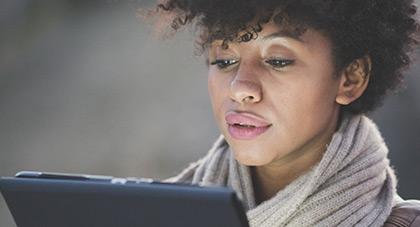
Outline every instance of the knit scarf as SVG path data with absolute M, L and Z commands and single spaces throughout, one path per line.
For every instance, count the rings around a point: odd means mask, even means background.
M 393 199 L 396 194 L 396 180 L 387 158 L 388 150 L 375 124 L 364 115 L 346 116 L 342 121 L 339 129 L 335 133 L 320 162 L 280 191 L 272 198 L 258 205 L 255 201 L 250 168 L 237 162 L 223 137 L 219 138 L 206 157 L 192 164 L 179 175 L 168 180 L 174 182 L 189 182 L 195 184 L 227 186 L 237 191 L 242 197 L 249 222 L 251 227 L 300 226 L 382 226 L 391 212 Z

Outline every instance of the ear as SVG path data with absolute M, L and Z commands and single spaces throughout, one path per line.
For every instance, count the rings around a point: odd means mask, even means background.
M 364 57 L 356 60 L 349 64 L 342 72 L 340 76 L 340 83 L 339 90 L 336 97 L 335 101 L 339 104 L 343 105 L 347 105 L 351 103 L 361 96 L 365 90 L 368 84 L 370 76 L 371 68 L 371 60 L 369 56 Z

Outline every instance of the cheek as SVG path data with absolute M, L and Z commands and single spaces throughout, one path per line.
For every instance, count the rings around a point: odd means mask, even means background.
M 307 124 L 311 123 L 312 124 L 315 118 L 329 116 L 335 111 L 335 99 L 338 83 L 331 74 L 324 75 L 322 74 L 316 75 L 312 72 L 306 72 L 308 76 L 302 77 L 296 76 L 295 79 L 287 81 L 281 85 L 281 89 L 272 89 L 269 91 L 273 91 L 270 95 L 274 98 L 273 103 L 281 118 L 286 118 L 288 122 L 299 122 Z
M 225 134 L 226 132 L 224 125 L 225 125 L 225 120 L 224 109 L 224 103 L 226 103 L 227 97 L 226 89 L 224 85 L 223 81 L 221 81 L 219 75 L 215 74 L 211 74 L 211 70 L 209 73 L 208 80 L 208 88 L 212 106 L 213 112 L 215 118 L 218 123 L 219 128 L 222 133 Z
M 221 80 L 220 75 L 215 74 L 217 73 L 212 73 L 212 71 L 209 71 L 208 80 L 208 89 L 214 113 L 217 118 L 221 108 L 224 101 L 227 97 L 226 88 L 225 84 L 223 80 Z
M 306 89 L 307 92 L 303 94 L 301 98 L 303 103 L 302 108 L 299 114 L 297 114 L 301 121 L 309 125 L 314 125 L 314 127 L 324 127 L 325 121 L 329 121 L 333 119 L 339 108 L 335 101 L 335 87 L 334 83 L 324 83 L 318 84 L 314 83 L 311 88 Z
M 218 92 L 218 88 L 220 88 L 220 85 L 219 87 L 216 78 L 216 76 L 209 71 L 208 80 L 208 89 L 211 101 L 214 106 L 215 99 L 216 101 L 217 99 L 216 95 L 221 92 Z
M 312 62 L 315 63 L 303 71 L 301 75 L 305 75 L 298 84 L 302 85 L 300 95 L 304 96 L 308 101 L 314 105 L 322 105 L 320 106 L 330 105 L 333 103 L 338 90 L 339 80 L 334 74 L 334 70 L 329 58 L 325 59 L 321 58 Z
M 208 79 L 208 88 L 210 96 L 212 103 L 219 103 L 223 101 L 224 99 L 228 98 L 231 80 L 230 82 L 230 75 L 226 74 L 222 74 L 216 69 L 211 69 L 209 70 Z

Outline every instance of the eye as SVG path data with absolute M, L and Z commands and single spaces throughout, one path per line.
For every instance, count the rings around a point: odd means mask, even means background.
M 282 68 L 293 65 L 295 61 L 296 60 L 291 60 L 287 59 L 283 60 L 277 59 L 269 59 L 271 60 L 266 60 L 265 62 L 274 68 Z
M 228 59 L 230 60 L 221 59 L 217 59 L 209 64 L 213 65 L 217 65 L 220 69 L 224 69 L 231 65 L 238 63 L 238 61 L 236 60 Z

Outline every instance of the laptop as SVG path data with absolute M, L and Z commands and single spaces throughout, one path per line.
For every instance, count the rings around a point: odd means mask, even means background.
M 240 199 L 233 190 L 223 187 L 206 187 L 194 185 L 163 183 L 145 179 L 129 178 L 118 178 L 103 176 L 81 175 L 53 173 L 29 172 L 20 172 L 14 177 L 4 177 L 0 179 L 0 190 L 18 227 L 55 226 L 65 227 L 70 226 L 87 226 L 92 227 L 99 226 L 103 227 L 110 226 L 136 226 L 159 227 L 178 226 L 187 227 L 191 226 L 208 227 L 245 227 L 249 226 L 245 212 Z

